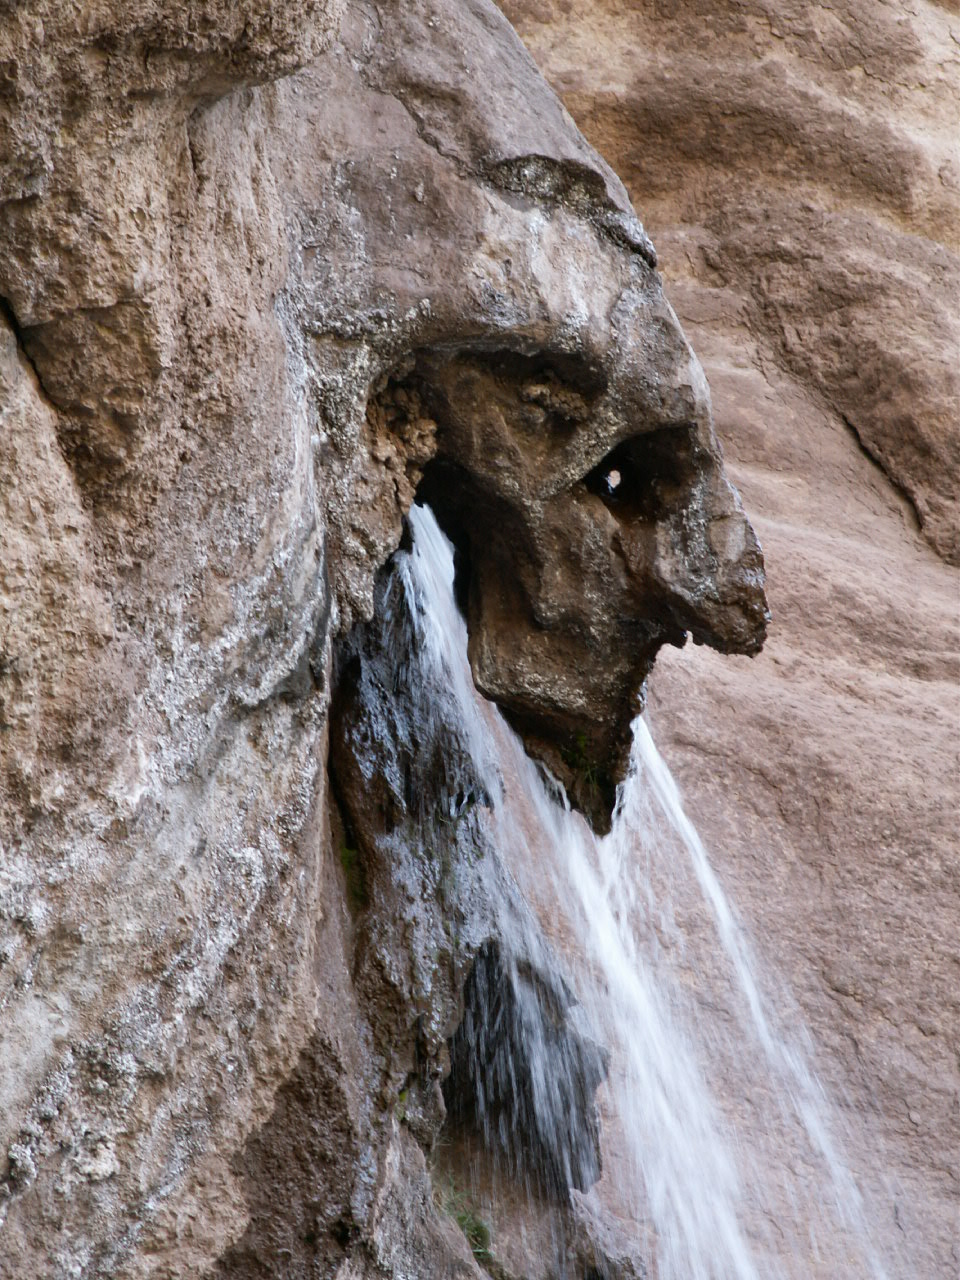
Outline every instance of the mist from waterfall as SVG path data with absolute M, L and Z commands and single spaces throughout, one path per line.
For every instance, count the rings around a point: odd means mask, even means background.
M 886 1273 L 871 1251 L 860 1196 L 834 1140 L 834 1113 L 807 1064 L 810 1051 L 800 1030 L 785 1037 L 771 1011 L 770 982 L 761 982 L 753 956 L 643 718 L 636 720 L 629 774 L 620 790 L 611 833 L 598 839 L 568 803 L 561 787 L 525 754 L 520 740 L 475 689 L 467 658 L 467 632 L 453 597 L 453 551 L 428 509 L 415 507 L 410 516 L 414 548 L 397 562 L 422 638 L 420 660 L 453 696 L 490 802 L 495 841 L 525 908 L 504 907 L 503 936 L 516 935 L 518 955 L 547 942 L 562 959 L 587 1033 L 610 1054 L 606 1079 L 599 1089 L 604 1174 L 584 1200 L 603 1202 L 658 1280 L 768 1280 L 772 1277 L 882 1280 Z M 571 1085 L 553 1056 L 533 1043 L 532 1116 L 523 1121 L 544 1132 L 569 1122 Z M 570 1138 L 553 1146 L 572 1183 L 584 1154 Z M 535 1040 L 540 1022 L 524 1006 L 536 990 L 517 999 L 521 1029 Z

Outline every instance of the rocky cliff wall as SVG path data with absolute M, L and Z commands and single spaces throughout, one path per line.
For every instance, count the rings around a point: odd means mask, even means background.
M 378 859 L 384 814 L 402 827 L 408 792 L 383 790 L 370 807 L 343 743 L 377 701 L 349 710 L 349 655 L 377 646 L 374 603 L 416 489 L 432 497 L 458 547 L 474 675 L 600 824 L 622 762 L 637 687 L 660 645 L 686 635 L 736 653 L 756 650 L 766 622 L 759 549 L 721 466 L 704 375 L 662 290 L 653 248 L 612 168 L 585 142 L 493 5 L 284 3 L 93 4 L 0 4 L 0 1017 L 0 1272 L 2 1276 L 478 1275 L 470 1245 L 430 1183 L 425 1156 L 442 1117 L 443 1050 L 474 953 L 499 972 L 480 896 L 458 956 L 443 931 L 456 839 L 410 901 L 412 868 Z M 955 57 L 947 9 L 602 5 L 515 6 L 509 11 L 590 139 L 621 172 L 656 238 L 671 297 L 707 362 L 730 466 L 755 513 L 772 568 L 773 641 L 758 663 L 690 651 L 661 661 L 650 698 L 657 723 L 762 952 L 786 974 L 823 1050 L 821 1069 L 857 1122 L 883 1134 L 894 1187 L 874 1186 L 886 1231 L 906 1235 L 919 1274 L 953 1274 L 957 1193 L 956 820 L 956 257 Z M 581 1273 L 610 1273 L 614 1252 L 565 1219 Z M 330 789 L 328 758 L 334 688 L 341 784 Z M 426 792 L 435 807 L 449 798 L 443 769 Z
M 960 700 L 957 659 L 960 588 L 955 570 L 960 436 L 958 297 L 960 29 L 953 5 L 644 4 L 508 4 L 506 10 L 587 136 L 621 173 L 656 242 L 669 293 L 708 373 L 725 457 L 763 541 L 773 619 L 765 651 L 756 662 L 718 661 L 702 650 L 664 653 L 651 682 L 652 720 L 727 885 L 769 966 L 786 976 L 820 1047 L 819 1069 L 858 1131 L 878 1134 L 884 1154 L 855 1153 L 859 1174 L 883 1207 L 887 1247 L 906 1239 L 916 1275 L 952 1277 L 960 1264 L 960 1168 L 957 975 Z
M 374 614 L 375 588 L 419 484 L 435 497 L 460 551 L 474 675 L 600 824 L 607 816 L 641 682 L 661 644 L 693 635 L 726 651 L 755 652 L 766 622 L 760 549 L 721 466 L 704 376 L 663 293 L 652 246 L 620 182 L 579 133 L 492 4 L 228 4 L 63 6 L 56 0 L 0 7 L 0 451 L 0 1003 L 2 1007 L 0 1274 L 6 1276 L 477 1275 L 465 1237 L 435 1205 L 423 1153 L 442 1111 L 436 1090 L 398 1118 L 399 1091 L 426 1012 L 414 954 L 373 874 L 356 883 L 350 811 L 329 789 L 330 705 L 348 638 Z M 435 997 L 442 1029 L 467 977 L 462 962 Z M 384 919 L 378 965 L 363 967 L 363 938 Z M 581 736 L 597 764 L 586 777 Z

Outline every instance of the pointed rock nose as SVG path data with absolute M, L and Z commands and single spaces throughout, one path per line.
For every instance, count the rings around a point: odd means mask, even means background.
M 765 575 L 762 551 L 755 532 L 741 509 L 738 495 L 720 471 L 712 479 L 716 492 L 708 508 L 710 514 L 687 511 L 657 524 L 656 547 L 652 568 L 655 589 L 661 594 L 662 606 L 696 641 L 726 653 L 756 654 L 762 648 L 770 615 L 765 594 Z

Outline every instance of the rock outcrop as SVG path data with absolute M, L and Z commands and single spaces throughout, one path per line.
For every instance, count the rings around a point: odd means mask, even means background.
M 907 1258 L 890 1274 L 953 1278 L 960 1262 L 960 1153 L 956 946 L 960 915 L 956 871 L 960 697 L 957 556 L 960 426 L 957 388 L 960 196 L 956 126 L 960 110 L 960 31 L 954 5 L 777 4 L 534 4 L 513 0 L 505 8 L 586 135 L 621 173 L 657 244 L 667 289 L 708 373 L 725 457 L 763 541 L 773 622 L 763 655 L 754 663 L 715 660 L 703 650 L 664 654 L 651 681 L 650 706 L 658 741 L 678 773 L 691 810 L 764 961 L 788 981 L 819 1047 L 818 1070 L 841 1106 L 853 1165 L 870 1202 L 880 1254 Z
M 927 541 L 951 564 L 960 564 L 958 397 L 958 227 L 960 223 L 960 160 L 956 146 L 957 86 L 956 14 L 950 4 L 923 3 L 915 14 L 867 8 L 853 0 L 834 6 L 768 2 L 659 5 L 549 4 L 514 2 L 504 6 L 581 126 L 623 178 L 647 221 L 664 233 L 673 277 L 697 281 L 744 307 L 743 323 L 763 335 L 771 358 L 813 399 L 840 417 L 914 508 Z
M 652 248 L 619 181 L 583 140 L 498 11 L 484 0 L 345 6 L 313 0 L 72 8 L 34 0 L 0 14 L 0 333 L 0 839 L 0 1006 L 2 1013 L 0 1272 L 3 1276 L 381 1275 L 477 1274 L 464 1238 L 434 1207 L 418 1136 L 432 1132 L 436 1087 L 399 1121 L 394 1110 L 419 988 L 392 1004 L 355 957 L 355 880 L 327 770 L 335 648 L 374 613 L 375 585 L 419 485 L 433 496 L 460 546 L 475 675 L 600 823 L 623 765 L 626 729 L 657 648 L 686 635 L 730 651 L 754 652 L 766 622 L 759 549 L 720 464 L 704 377 L 663 294 Z M 386 960 L 412 964 L 411 938 L 399 928 Z

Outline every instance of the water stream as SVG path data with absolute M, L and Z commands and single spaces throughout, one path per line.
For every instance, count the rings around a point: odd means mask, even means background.
M 496 844 L 529 912 L 505 911 L 502 934 L 516 942 L 506 953 L 528 956 L 545 943 L 563 958 L 585 1033 L 610 1052 L 605 1081 L 599 1089 L 604 1172 L 586 1198 L 599 1201 L 635 1239 L 636 1249 L 659 1280 L 765 1280 L 769 1277 L 883 1280 L 884 1268 L 872 1254 L 860 1196 L 835 1142 L 833 1110 L 808 1065 L 802 1029 L 783 1034 L 771 1009 L 772 980 L 764 980 L 644 719 L 636 720 L 631 761 L 609 836 L 599 840 L 567 803 L 561 787 L 527 757 L 518 738 L 475 689 L 468 664 L 466 626 L 454 603 L 452 549 L 428 509 L 416 507 L 410 515 L 414 549 L 398 566 L 424 638 L 419 660 L 452 696 L 489 796 Z M 536 1028 L 551 1024 L 531 1006 L 542 994 L 515 975 L 515 1018 L 527 1043 L 527 1072 L 532 1075 L 526 1115 L 481 1112 L 488 1127 L 518 1124 L 541 1131 L 547 1148 L 553 1128 L 566 1131 L 551 1147 L 554 1163 L 571 1184 L 589 1186 L 589 1133 L 570 1134 L 576 1071 L 564 1069 L 555 1043 Z M 510 1057 L 500 1063 L 500 1076 L 514 1078 Z

